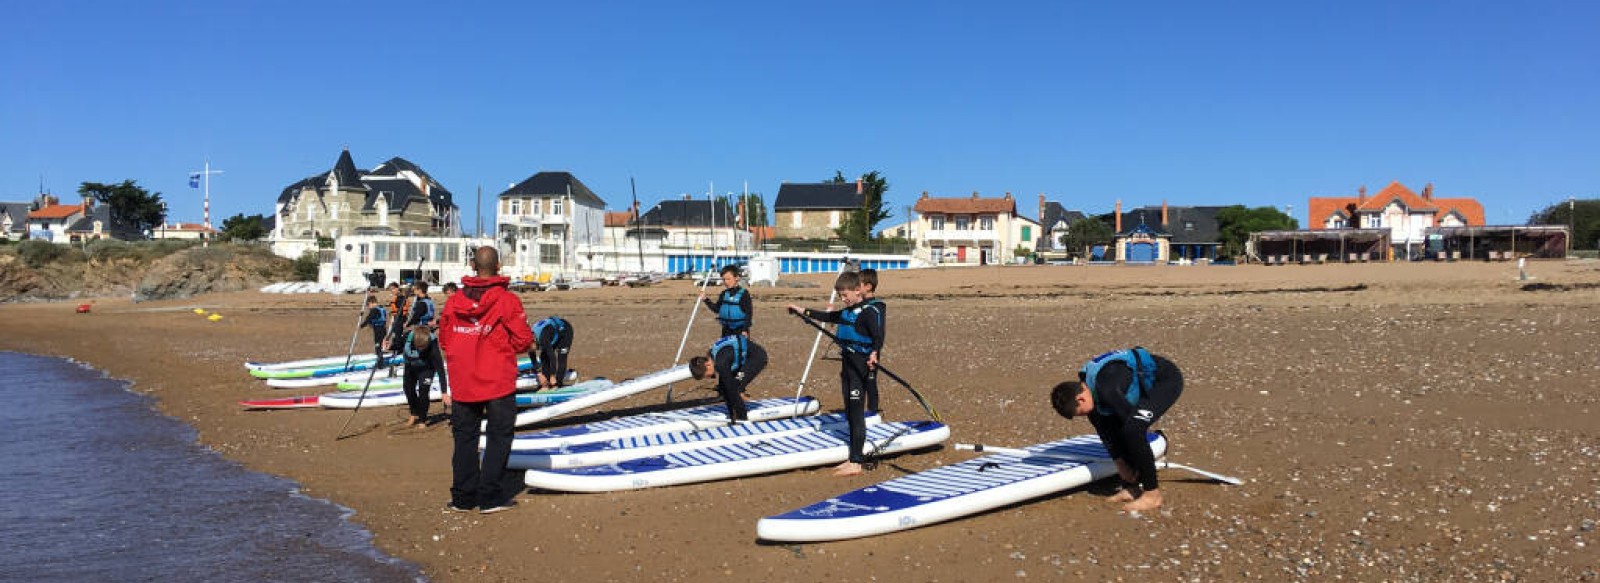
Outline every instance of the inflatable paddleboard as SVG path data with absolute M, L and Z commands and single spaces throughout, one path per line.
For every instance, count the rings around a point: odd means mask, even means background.
M 301 360 L 272 363 L 264 363 L 248 361 L 244 365 L 249 370 L 283 370 L 305 368 L 318 368 L 337 365 L 342 367 L 348 357 L 352 363 L 359 362 L 372 362 L 376 357 L 372 354 L 359 353 L 347 356 L 334 356 Z
M 895 532 L 959 518 L 1078 487 L 1115 475 L 1117 471 L 1097 435 L 1084 435 L 1024 448 L 1028 451 L 1051 456 L 988 455 L 910 475 L 852 491 L 806 507 L 762 519 L 757 522 L 758 538 L 771 541 L 807 542 L 841 540 Z M 1146 434 L 1156 458 L 1165 455 L 1167 440 L 1154 432 Z
M 259 369 L 249 371 L 252 376 L 265 379 L 281 379 L 336 376 L 355 371 L 367 371 L 376 362 L 376 358 L 358 362 L 354 361 L 347 367 L 342 361 L 331 365 L 316 367 L 285 369 Z M 403 358 L 398 355 L 385 359 L 387 365 L 395 365 L 403 362 Z
M 319 395 L 282 398 L 259 400 L 240 401 L 240 405 L 248 409 L 284 409 L 319 408 Z
M 390 368 L 385 370 L 381 370 L 373 377 L 370 370 L 358 371 L 323 377 L 287 378 L 270 378 L 264 380 L 267 386 L 275 388 L 309 388 L 330 385 L 343 385 L 349 383 L 356 383 L 356 391 L 371 377 L 375 385 L 381 381 L 388 382 L 392 377 L 397 384 L 390 388 L 400 388 L 400 370 L 396 368 Z M 395 376 L 391 377 L 391 370 Z
M 753 442 L 791 435 L 820 431 L 848 431 L 843 413 L 818 416 L 726 425 L 695 431 L 671 432 L 537 450 L 513 450 L 507 466 L 516 469 L 558 469 L 582 467 L 613 463 L 636 458 L 663 455 L 686 450 Z M 869 426 L 882 420 L 878 415 L 869 415 L 865 420 Z
M 403 370 L 393 367 L 393 377 L 386 371 L 381 371 L 371 381 L 371 385 L 367 386 L 369 372 L 349 373 L 338 378 L 343 378 L 335 385 L 338 391 L 360 391 L 365 385 L 368 390 L 379 389 L 403 388 Z M 533 373 L 531 361 L 521 360 L 519 364 L 519 374 L 516 385 L 517 390 L 533 389 L 538 386 L 537 376 Z M 267 381 L 270 386 L 278 386 L 273 383 L 313 382 L 318 379 L 275 379 Z M 567 383 L 575 383 L 579 377 L 576 369 L 568 370 Z M 435 376 L 435 383 L 439 382 Z
M 646 435 L 711 428 L 728 425 L 726 405 L 716 404 L 664 412 L 633 415 L 575 426 L 555 428 L 543 431 L 518 434 L 513 441 L 512 451 L 558 448 L 578 444 L 599 442 Z M 749 421 L 763 421 L 814 414 L 821 406 L 813 397 L 760 399 L 746 404 Z
M 671 368 L 621 382 L 606 390 L 586 395 L 561 403 L 519 413 L 514 424 L 519 427 L 536 423 L 590 407 L 630 396 L 644 391 L 661 387 L 672 383 L 690 379 L 691 375 L 687 363 Z
M 688 484 L 840 463 L 848 458 L 847 436 L 841 427 L 840 431 L 816 431 L 741 444 L 690 450 L 659 456 L 640 458 L 606 465 L 558 470 L 526 470 L 526 485 L 556 491 L 579 492 L 602 492 Z M 867 428 L 868 452 L 873 452 L 872 445 L 894 438 L 876 451 L 880 455 L 934 446 L 949 437 L 949 427 L 931 420 L 874 424 Z

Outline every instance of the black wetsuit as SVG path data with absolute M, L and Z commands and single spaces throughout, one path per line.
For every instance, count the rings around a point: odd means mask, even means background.
M 534 325 L 534 351 L 529 354 L 534 360 L 536 369 L 550 380 L 553 386 L 563 386 L 568 372 L 568 358 L 574 334 L 571 324 L 562 318 L 552 317 L 540 321 Z
M 768 362 L 768 355 L 764 348 L 745 337 L 735 336 L 745 344 L 746 348 L 741 363 L 737 350 L 737 346 L 720 341 L 713 346 L 711 355 L 718 381 L 718 390 L 725 402 L 732 420 L 744 420 L 748 418 L 746 405 L 742 396 L 748 386 L 764 369 Z
M 382 341 L 388 333 L 387 324 L 387 315 L 384 309 L 378 306 L 372 306 L 367 312 L 365 317 L 359 327 L 371 327 L 374 345 L 373 349 L 375 356 L 380 359 L 382 358 Z
M 1125 393 L 1133 379 L 1133 370 L 1123 362 L 1111 362 L 1102 367 L 1092 383 L 1095 409 L 1087 415 L 1112 458 L 1124 460 L 1138 477 L 1139 485 L 1146 490 L 1158 489 L 1154 456 L 1146 436 L 1149 429 L 1176 401 L 1183 391 L 1183 378 L 1180 370 L 1173 362 L 1159 355 L 1152 355 L 1156 368 L 1151 388 L 1143 393 L 1136 404 L 1130 404 Z
M 864 447 L 865 441 L 865 411 L 870 403 L 876 413 L 876 370 L 867 368 L 867 358 L 876 351 L 881 359 L 886 327 L 885 313 L 881 301 L 869 300 L 831 312 L 806 310 L 805 315 L 821 322 L 838 323 L 837 335 L 840 339 L 842 362 L 840 375 L 841 385 L 849 429 L 849 462 L 865 463 Z
M 436 339 L 428 344 L 426 349 L 418 350 L 413 344 L 413 334 L 407 334 L 402 349 L 404 358 L 403 388 L 411 415 L 424 420 L 427 416 L 430 402 L 429 395 L 432 382 L 436 375 L 439 380 L 441 393 L 448 393 L 448 381 L 446 377 L 444 362 Z

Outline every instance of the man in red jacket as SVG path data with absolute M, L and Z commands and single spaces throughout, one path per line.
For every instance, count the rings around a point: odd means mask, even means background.
M 478 276 L 462 278 L 462 290 L 450 296 L 439 316 L 439 343 L 444 353 L 451 391 L 445 402 L 452 410 L 451 421 L 454 446 L 452 462 L 453 480 L 448 510 L 464 513 L 476 508 L 484 515 L 515 507 L 514 497 L 522 488 L 515 475 L 506 471 L 513 435 L 516 412 L 514 394 L 518 368 L 517 358 L 528 350 L 533 338 L 520 299 L 508 290 L 509 279 L 498 274 L 500 266 L 497 249 L 485 246 L 477 249 L 472 262 Z M 485 418 L 483 455 L 479 459 L 478 446 Z

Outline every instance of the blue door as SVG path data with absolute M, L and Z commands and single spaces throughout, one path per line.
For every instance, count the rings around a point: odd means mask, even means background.
M 1156 259 L 1156 245 L 1152 243 L 1142 242 L 1136 242 L 1127 244 L 1128 254 L 1127 261 L 1131 263 L 1153 263 Z

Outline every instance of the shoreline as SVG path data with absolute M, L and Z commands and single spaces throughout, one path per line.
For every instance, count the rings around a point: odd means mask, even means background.
M 1599 264 L 1572 261 L 1534 263 L 1530 270 L 1554 291 L 1521 291 L 1514 268 L 1499 264 L 1236 267 L 993 267 L 884 272 L 883 296 L 892 308 L 886 363 L 920 388 L 949 420 L 957 440 L 1017 445 L 1091 432 L 1086 423 L 1067 424 L 1041 403 L 1041 391 L 1087 356 L 1134 341 L 1175 357 L 1191 385 L 1162 427 L 1174 438 L 1174 460 L 1248 478 L 1245 487 L 1227 488 L 1167 473 L 1169 507 L 1158 517 L 1131 521 L 1086 492 L 1076 492 L 894 535 L 835 543 L 776 545 L 754 541 L 754 520 L 895 476 L 971 457 L 948 449 L 892 457 L 861 478 L 835 479 L 815 470 L 616 494 L 524 493 L 518 510 L 493 516 L 447 515 L 449 437 L 443 424 L 417 433 L 391 433 L 400 410 L 362 410 L 352 426 L 358 437 L 332 440 L 349 411 L 244 412 L 235 403 L 243 398 L 316 392 L 269 389 L 244 374 L 243 360 L 291 360 L 344 352 L 358 296 L 281 296 L 244 292 L 140 303 L 98 297 L 93 315 L 74 315 L 68 302 L 7 305 L 12 332 L 0 338 L 0 349 L 75 359 L 155 398 L 155 410 L 195 427 L 200 443 L 244 467 L 301 483 L 304 494 L 350 509 L 382 553 L 419 566 L 430 580 L 518 580 L 536 572 L 562 579 L 678 580 L 722 576 L 809 579 L 895 575 L 916 580 L 990 579 L 1015 576 L 1267 579 L 1336 574 L 1355 580 L 1386 578 L 1398 568 L 1422 578 L 1464 578 L 1501 569 L 1534 579 L 1581 578 L 1582 518 L 1596 518 L 1592 504 L 1554 494 L 1526 479 L 1555 467 L 1596 468 L 1600 461 L 1550 445 L 1600 441 L 1585 418 L 1600 407 L 1597 395 L 1555 388 L 1600 386 L 1600 373 L 1576 365 L 1540 373 L 1537 393 L 1515 392 L 1505 384 L 1548 362 L 1595 362 Z M 683 281 L 658 286 L 521 294 L 530 317 L 560 313 L 578 326 L 572 363 L 587 373 L 619 378 L 666 368 L 694 292 Z M 799 276 L 818 288 L 756 288 L 756 333 L 775 361 L 753 389 L 759 395 L 792 394 L 813 335 L 781 314 L 783 304 L 823 305 L 830 276 Z M 819 361 L 807 384 L 828 410 L 839 406 L 834 366 Z M 884 384 L 885 407 L 899 420 L 921 413 L 897 386 Z M 709 344 L 715 327 L 700 313 L 690 345 Z M 212 324 L 182 308 L 212 305 L 225 319 Z M 605 409 L 657 404 L 663 395 L 650 392 Z M 1443 483 L 1472 492 L 1453 496 L 1428 490 Z M 1385 499 L 1446 514 L 1397 511 Z M 679 395 L 705 396 L 692 382 Z M 1501 559 L 1476 549 L 1493 543 Z

